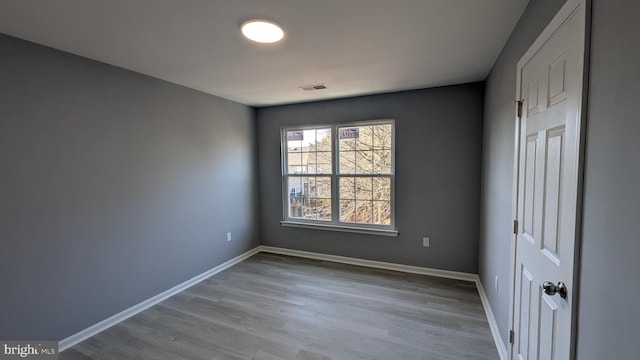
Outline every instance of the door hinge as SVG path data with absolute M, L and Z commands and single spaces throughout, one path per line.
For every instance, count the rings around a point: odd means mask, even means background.
M 519 224 L 518 220 L 514 220 L 513 223 L 513 233 L 517 235 L 518 234 L 518 230 Z
M 523 105 L 523 101 L 519 100 L 517 100 L 516 102 L 515 100 L 517 107 L 517 117 L 520 118 L 522 117 Z
M 513 344 L 514 342 L 514 332 L 515 331 L 511 330 L 509 332 L 509 343 Z

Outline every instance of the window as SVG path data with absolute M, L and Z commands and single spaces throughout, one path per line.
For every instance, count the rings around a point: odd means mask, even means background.
M 394 122 L 390 120 L 371 121 L 328 126 L 290 127 L 282 129 L 283 166 L 282 170 L 284 214 L 283 225 L 311 227 L 315 227 L 391 235 L 398 234 L 394 229 Z

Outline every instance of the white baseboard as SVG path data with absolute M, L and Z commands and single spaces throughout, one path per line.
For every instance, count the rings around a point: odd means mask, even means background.
M 476 285 L 484 308 L 496 347 L 498 351 L 501 360 L 508 360 L 508 354 L 507 349 L 500 334 L 496 318 L 495 317 L 490 306 L 489 302 L 479 277 L 476 274 Z
M 160 302 L 200 282 L 205 279 L 230 267 L 252 256 L 260 251 L 260 246 L 255 248 L 225 262 L 163 292 L 133 306 L 72 335 L 60 341 L 59 342 L 59 351 L 63 351 L 113 326 L 135 315 Z
M 375 268 L 384 269 L 402 272 L 426 275 L 467 281 L 476 282 L 477 276 L 475 274 L 436 269 L 392 263 L 355 258 L 311 252 L 274 247 L 266 246 L 260 246 L 260 251 L 264 252 L 322 260 L 361 266 Z

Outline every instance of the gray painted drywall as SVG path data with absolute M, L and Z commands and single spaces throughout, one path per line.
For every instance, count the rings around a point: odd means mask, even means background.
M 474 83 L 429 89 L 257 109 L 258 144 L 259 152 L 261 238 L 264 245 L 404 264 L 475 273 L 477 268 L 482 113 L 484 83 Z M 282 205 L 280 150 L 280 126 L 311 124 L 326 124 L 392 118 L 396 120 L 396 225 L 400 233 L 398 237 L 390 237 L 285 227 L 279 224 L 283 214 Z M 422 247 L 422 236 L 431 237 L 431 248 Z
M 509 274 L 510 245 L 512 230 L 512 187 L 515 125 L 514 118 L 515 112 L 514 102 L 516 95 L 516 70 L 518 61 L 535 40 L 564 3 L 564 0 L 531 0 L 528 6 L 499 56 L 486 81 L 483 138 L 482 195 L 480 231 L 479 274 L 503 338 L 506 345 L 508 328 Z M 495 276 L 499 277 L 498 292 L 494 286 Z
M 9 37 L 0 34 L 0 330 L 0 340 L 46 339 L 60 340 L 176 285 L 258 245 L 256 159 L 254 110 L 246 106 L 128 71 Z M 227 231 L 232 231 L 233 241 L 226 242 Z
M 640 29 L 637 22 L 640 11 L 640 2 L 624 0 L 593 0 L 592 7 L 591 58 L 586 150 L 581 275 L 579 292 L 577 358 L 582 360 L 617 359 L 637 359 L 640 353 L 640 311 L 638 307 L 640 300 L 640 264 L 638 257 L 640 250 L 640 126 L 637 107 L 640 96 Z

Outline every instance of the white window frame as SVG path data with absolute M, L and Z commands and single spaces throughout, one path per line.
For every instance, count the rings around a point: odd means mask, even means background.
M 395 121 L 390 119 L 373 120 L 332 124 L 319 124 L 281 127 L 281 176 L 283 211 L 283 220 L 279 222 L 284 226 L 359 233 L 389 236 L 397 236 L 399 232 L 395 226 L 395 155 L 396 151 L 395 134 Z M 384 124 L 391 124 L 391 174 L 339 174 L 339 143 L 338 128 L 381 125 Z M 340 216 L 339 185 L 341 177 L 377 177 L 390 177 L 390 192 L 391 196 L 390 203 L 391 208 L 390 221 L 389 225 L 377 224 L 356 223 L 340 222 Z M 332 160 L 332 174 L 288 174 L 287 131 L 300 131 L 323 128 L 330 128 L 332 140 L 331 156 Z M 332 217 L 330 221 L 326 220 L 303 219 L 290 217 L 288 211 L 289 206 L 287 181 L 289 176 L 325 176 L 331 178 L 331 209 Z

